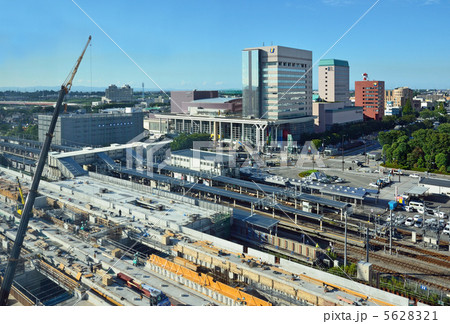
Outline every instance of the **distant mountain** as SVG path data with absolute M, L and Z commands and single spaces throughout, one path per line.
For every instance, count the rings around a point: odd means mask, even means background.
M 0 87 L 0 91 L 13 91 L 28 92 L 32 92 L 46 90 L 60 91 L 58 90 L 62 87 L 60 86 L 36 86 L 34 87 Z M 95 92 L 96 91 L 106 91 L 104 90 L 108 87 L 92 87 L 92 88 L 88 86 L 74 86 L 70 89 L 73 91 L 90 92 L 91 90 Z

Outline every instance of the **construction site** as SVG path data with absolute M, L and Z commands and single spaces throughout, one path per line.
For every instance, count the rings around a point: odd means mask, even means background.
M 232 209 L 221 205 L 184 197 L 183 201 L 174 195 L 138 184 L 131 190 L 89 177 L 80 177 L 75 180 L 52 182 L 42 181 L 24 243 L 11 295 L 23 305 L 149 305 L 155 292 L 162 300 L 166 299 L 173 305 L 262 305 L 407 305 L 411 302 L 407 298 L 392 294 L 346 279 L 327 274 L 313 268 L 229 241 Z M 0 226 L 2 245 L 2 266 L 5 262 L 15 236 L 20 216 L 15 209 L 20 195 L 15 178 L 20 179 L 25 195 L 31 179 L 14 171 L 2 169 L 1 200 L 3 221 Z M 301 254 L 313 260 L 319 252 L 313 246 L 300 244 Z

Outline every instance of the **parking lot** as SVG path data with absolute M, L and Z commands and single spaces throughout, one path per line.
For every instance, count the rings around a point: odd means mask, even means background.
M 397 210 L 393 212 L 393 225 L 398 228 L 417 232 L 419 234 L 434 237 L 439 233 L 441 239 L 448 240 L 448 229 L 444 230 L 450 219 L 446 218 L 439 218 L 438 212 L 445 215 L 450 215 L 450 197 L 443 195 L 436 195 L 425 195 L 417 199 L 425 201 L 426 207 L 431 213 L 421 213 L 417 209 L 409 211 L 405 210 Z M 356 153 L 344 156 L 344 170 L 342 170 L 342 157 L 324 157 L 323 161 L 326 167 L 319 169 L 315 163 L 314 169 L 318 170 L 331 177 L 338 177 L 344 181 L 344 183 L 335 183 L 339 185 L 368 188 L 374 188 L 373 185 L 378 179 L 388 177 L 390 169 L 379 166 L 381 161 L 369 161 L 359 152 Z M 369 198 L 364 202 L 362 210 L 368 213 L 372 210 L 375 215 L 381 215 L 380 220 L 381 225 L 385 224 L 389 225 L 389 221 L 388 202 L 395 199 L 395 195 L 401 195 L 419 184 L 419 177 L 449 178 L 444 176 L 411 171 L 402 171 L 403 174 L 395 174 L 390 176 L 391 182 L 380 190 L 377 199 Z M 295 166 L 270 168 L 270 172 L 279 175 L 290 178 L 299 179 L 298 173 L 313 168 L 313 163 L 306 162 L 301 166 Z M 415 221 L 410 225 L 405 225 L 406 221 L 410 216 L 413 220 L 415 215 L 420 215 L 420 217 L 416 216 L 417 222 Z M 357 162 L 367 161 L 362 164 Z

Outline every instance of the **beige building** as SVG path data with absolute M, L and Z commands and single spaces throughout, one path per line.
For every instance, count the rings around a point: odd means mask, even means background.
M 347 61 L 334 59 L 322 59 L 319 63 L 319 94 L 320 98 L 328 102 L 343 102 L 347 104 L 349 103 L 349 65 Z
M 407 87 L 400 87 L 392 90 L 385 90 L 385 107 L 391 106 L 396 107 L 403 107 L 406 103 L 407 99 L 410 99 L 413 109 L 417 111 L 421 109 L 421 104 L 419 100 L 413 100 L 413 90 Z

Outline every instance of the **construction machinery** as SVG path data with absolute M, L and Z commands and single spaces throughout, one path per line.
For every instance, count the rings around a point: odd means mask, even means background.
M 61 87 L 46 137 L 42 147 L 32 182 L 22 213 L 22 215 L 10 256 L 2 283 L 0 293 L 0 306 L 4 306 L 7 305 L 8 299 L 19 258 L 20 253 L 26 233 L 34 202 L 37 195 L 37 191 L 42 174 L 46 161 L 50 147 L 59 113 L 61 107 L 65 96 L 71 89 L 73 80 L 88 46 L 91 40 L 91 35 L 89 38 L 82 52 L 74 66 Z
M 19 192 L 20 202 L 17 206 L 16 212 L 20 215 L 22 215 L 22 210 L 25 204 L 25 200 L 23 195 L 23 191 L 18 177 L 16 177 L 16 178 L 18 185 Z

